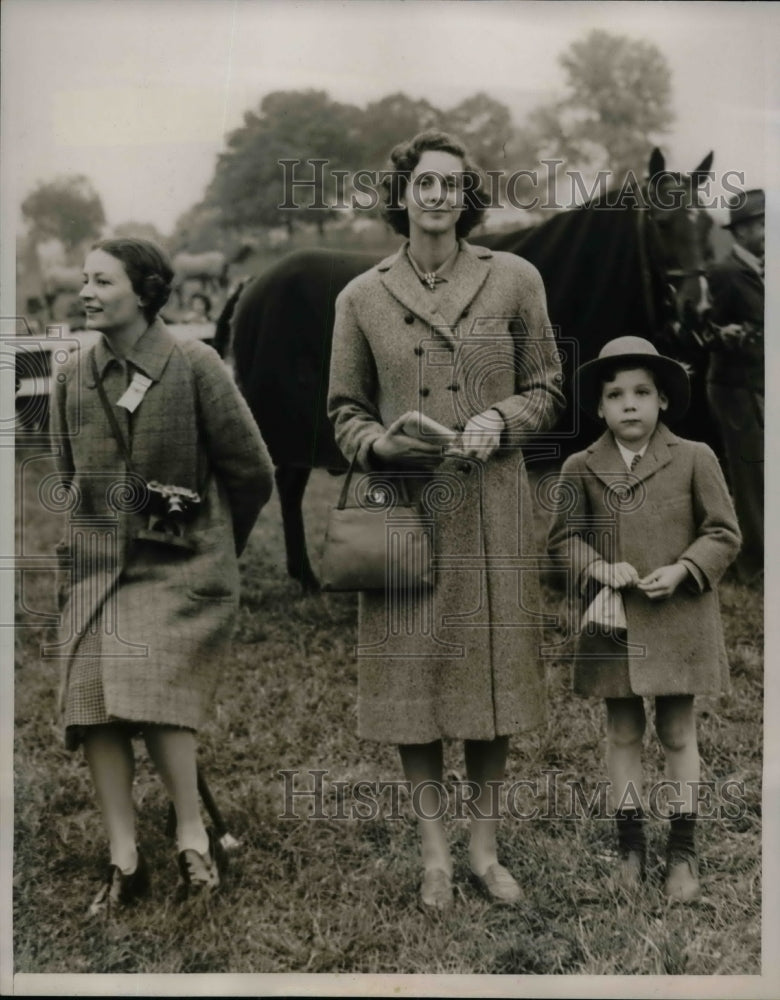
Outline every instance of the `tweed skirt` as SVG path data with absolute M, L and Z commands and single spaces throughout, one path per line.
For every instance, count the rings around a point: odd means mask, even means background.
M 76 751 L 83 742 L 90 727 L 106 725 L 121 727 L 131 736 L 137 735 L 149 724 L 139 720 L 131 720 L 109 715 L 106 711 L 102 676 L 103 632 L 103 611 L 101 608 L 92 627 L 80 640 L 70 668 L 64 706 L 65 746 L 67 750 Z

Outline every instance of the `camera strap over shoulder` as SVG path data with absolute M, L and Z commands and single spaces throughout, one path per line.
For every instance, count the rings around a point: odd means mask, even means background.
M 127 443 L 106 394 L 105 388 L 99 375 L 93 348 L 90 353 L 90 360 L 92 372 L 99 397 L 113 434 L 118 444 L 125 461 L 127 469 L 130 473 L 137 474 Z
M 113 434 L 118 444 L 125 461 L 127 470 L 132 474 L 139 475 L 132 460 L 128 446 L 106 393 L 105 388 L 99 376 L 94 350 L 93 348 L 90 354 L 91 369 L 100 400 Z M 202 420 L 200 402 L 197 391 L 197 386 L 194 387 L 197 432 L 201 445 L 199 453 L 205 454 L 202 436 Z M 198 491 L 201 496 L 205 496 L 211 477 L 211 470 L 208 466 L 205 475 L 198 475 Z

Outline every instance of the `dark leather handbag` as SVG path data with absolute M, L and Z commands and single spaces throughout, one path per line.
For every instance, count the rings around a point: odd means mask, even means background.
M 432 555 L 432 519 L 425 520 L 410 500 L 403 476 L 385 473 L 370 473 L 360 481 L 364 488 L 354 506 L 346 506 L 357 461 L 352 459 L 337 505 L 330 513 L 321 568 L 321 584 L 324 591 L 349 591 L 428 590 L 433 584 Z

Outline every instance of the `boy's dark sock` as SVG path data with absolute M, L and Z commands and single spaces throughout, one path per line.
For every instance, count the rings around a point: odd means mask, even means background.
M 625 855 L 632 851 L 636 851 L 644 856 L 646 850 L 645 827 L 645 818 L 643 810 L 631 809 L 620 809 L 616 814 L 616 822 L 619 847 L 621 854 Z
M 673 813 L 670 819 L 670 828 L 668 844 L 668 854 L 680 854 L 690 856 L 695 855 L 695 829 L 696 813 Z

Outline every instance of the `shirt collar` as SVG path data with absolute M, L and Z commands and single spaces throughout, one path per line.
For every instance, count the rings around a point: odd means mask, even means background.
M 764 273 L 764 265 L 762 260 L 757 257 L 740 244 L 735 242 L 732 248 L 732 252 L 737 259 L 746 264 L 763 277 Z
M 627 448 L 616 439 L 618 438 L 614 438 L 615 443 L 629 471 L 631 470 L 632 461 L 636 455 L 642 457 L 645 453 L 649 444 L 649 440 L 643 447 L 637 451 L 633 451 Z
M 158 382 L 176 340 L 158 316 L 140 336 L 126 356 L 124 364 L 112 351 L 105 337 L 102 334 L 95 347 L 95 359 L 101 381 L 109 364 L 114 363 L 123 368 L 127 365 L 131 365 Z

